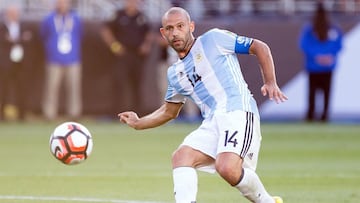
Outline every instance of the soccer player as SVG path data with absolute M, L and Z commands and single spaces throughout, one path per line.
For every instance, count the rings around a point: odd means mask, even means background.
M 187 97 L 191 99 L 199 106 L 204 119 L 199 128 L 189 134 L 172 156 L 173 178 L 175 199 L 177 203 L 195 203 L 197 192 L 197 170 L 203 170 L 209 172 L 218 172 L 223 179 L 236 188 L 249 200 L 256 203 L 281 203 L 282 199 L 278 197 L 273 197 L 267 192 L 255 171 L 257 163 L 261 139 L 259 115 L 256 103 L 249 90 L 240 70 L 240 66 L 236 54 L 251 54 L 256 55 L 260 64 L 264 84 L 261 88 L 262 94 L 279 103 L 288 99 L 277 86 L 273 60 L 269 47 L 262 41 L 238 35 L 226 30 L 212 29 L 195 39 L 193 33 L 195 26 L 187 11 L 179 7 L 172 7 L 164 14 L 160 31 L 162 35 L 177 53 L 180 59 L 168 68 L 168 88 L 164 104 L 152 113 L 141 118 L 133 111 L 123 112 L 118 114 L 120 121 L 135 129 L 145 129 L 159 126 L 177 117 Z

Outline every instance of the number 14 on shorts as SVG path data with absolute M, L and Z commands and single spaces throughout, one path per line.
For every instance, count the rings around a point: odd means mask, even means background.
M 232 144 L 234 148 L 235 147 L 237 147 L 235 146 L 239 143 L 238 142 L 236 138 L 236 134 L 238 133 L 238 131 L 232 132 L 234 133 L 229 132 L 229 130 L 226 130 L 225 133 L 225 140 L 224 145 L 225 147 L 229 145 L 227 144 Z

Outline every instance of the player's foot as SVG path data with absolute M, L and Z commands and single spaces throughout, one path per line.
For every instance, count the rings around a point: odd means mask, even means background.
M 275 203 L 283 203 L 283 202 L 282 198 L 278 196 L 274 196 L 273 199 L 274 197 Z

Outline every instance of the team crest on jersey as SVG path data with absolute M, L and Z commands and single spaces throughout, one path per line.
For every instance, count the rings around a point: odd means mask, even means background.
M 196 62 L 200 62 L 202 59 L 202 55 L 199 53 L 197 53 L 195 57 L 196 61 Z

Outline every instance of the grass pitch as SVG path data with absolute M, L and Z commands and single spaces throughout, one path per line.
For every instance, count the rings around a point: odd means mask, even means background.
M 151 202 L 174 202 L 171 169 L 171 154 L 189 132 L 197 127 L 196 125 L 170 124 L 154 129 L 142 131 L 136 131 L 117 123 L 99 123 L 91 121 L 80 122 L 88 127 L 93 136 L 94 142 L 93 154 L 84 163 L 74 166 L 67 166 L 56 160 L 50 153 L 48 144 L 51 131 L 60 123 L 43 123 L 39 122 L 22 124 L 10 123 L 0 123 L 0 202 L 8 203 L 55 202 L 73 203 L 86 202 L 140 203 Z M 263 123 L 262 127 L 263 141 L 257 171 L 270 194 L 282 196 L 285 203 L 330 203 L 357 203 L 360 198 L 360 125 L 335 125 L 295 123 L 291 124 L 273 124 Z M 236 189 L 230 187 L 217 175 L 199 172 L 199 182 L 198 203 L 232 203 L 247 202 Z

